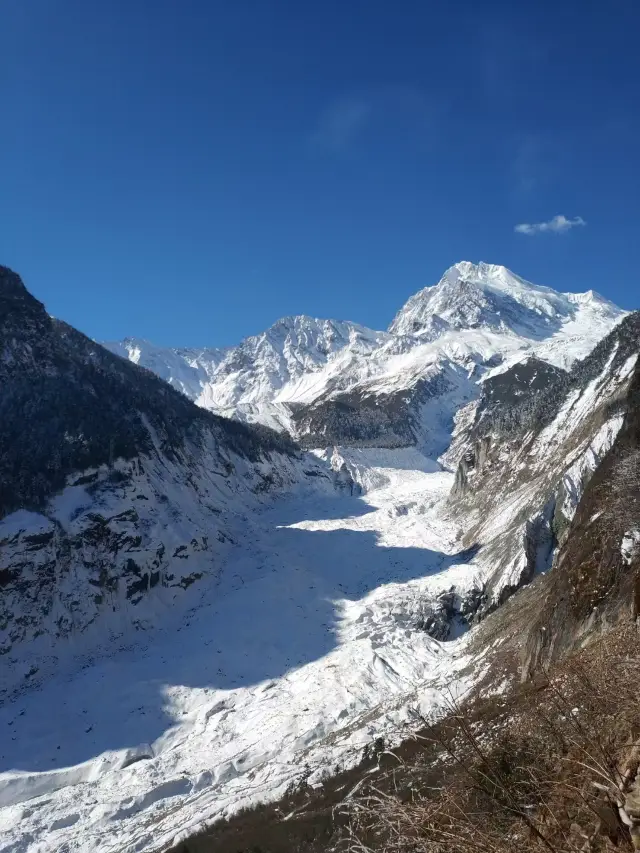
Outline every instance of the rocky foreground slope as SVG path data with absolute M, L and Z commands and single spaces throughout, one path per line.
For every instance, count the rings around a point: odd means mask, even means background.
M 0 729 L 11 733 L 0 747 L 0 826 L 11 851 L 85 850 L 88 840 L 100 851 L 157 850 L 247 806 L 274 801 L 290 790 L 319 791 L 337 771 L 355 768 L 375 743 L 397 744 L 422 717 L 440 714 L 449 696 L 466 696 L 479 682 L 504 683 L 523 661 L 528 672 L 624 612 L 637 558 L 638 526 L 628 488 L 614 525 L 597 515 L 613 482 L 634 483 L 639 321 L 594 294 L 563 294 L 529 284 L 501 267 L 460 263 L 408 302 L 385 333 L 352 324 L 292 317 L 232 350 L 166 352 L 132 340 L 112 347 L 123 359 L 48 315 L 13 273 L 0 267 L 1 415 L 0 624 L 3 702 Z M 584 579 L 577 554 L 587 526 L 608 536 Z M 582 583 L 581 609 L 571 599 Z

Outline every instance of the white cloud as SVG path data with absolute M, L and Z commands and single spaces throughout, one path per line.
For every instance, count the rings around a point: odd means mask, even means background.
M 531 236 L 541 233 L 550 232 L 559 234 L 564 233 L 575 227 L 587 225 L 585 221 L 582 217 L 578 216 L 572 219 L 568 218 L 563 215 L 557 215 L 548 221 L 537 223 L 523 223 L 515 226 L 515 232 Z

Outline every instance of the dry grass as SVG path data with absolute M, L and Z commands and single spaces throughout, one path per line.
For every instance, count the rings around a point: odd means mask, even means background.
M 480 716 L 452 703 L 446 726 L 427 727 L 419 737 L 430 754 L 435 747 L 439 758 L 429 765 L 400 763 L 340 806 L 343 815 L 348 814 L 348 827 L 337 847 L 353 853 L 499 853 L 546 850 L 550 853 L 582 853 L 586 851 L 633 850 L 634 823 L 624 808 L 640 762 L 640 652 L 634 626 L 603 638 L 548 674 L 536 690 L 497 702 L 493 713 Z

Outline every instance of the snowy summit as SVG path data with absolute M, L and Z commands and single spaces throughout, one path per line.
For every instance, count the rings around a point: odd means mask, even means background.
M 529 283 L 502 266 L 464 261 L 449 268 L 438 283 L 415 294 L 400 310 L 386 332 L 370 330 L 355 323 L 298 316 L 282 319 L 266 331 L 227 349 L 183 350 L 157 347 L 135 338 L 104 346 L 150 369 L 205 408 L 222 415 L 265 424 L 305 439 L 303 409 L 333 402 L 343 393 L 396 392 L 414 388 L 426 365 L 437 365 L 439 370 L 468 370 L 472 362 L 480 372 L 502 360 L 511 363 L 526 353 L 565 368 L 588 353 L 595 344 L 626 313 L 595 293 L 567 294 Z

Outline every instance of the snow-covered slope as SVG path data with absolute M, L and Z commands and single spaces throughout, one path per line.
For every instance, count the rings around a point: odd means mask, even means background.
M 438 337 L 442 328 L 460 330 L 478 328 L 516 334 L 526 339 L 541 340 L 550 337 L 567 323 L 575 319 L 578 312 L 594 321 L 613 319 L 621 313 L 617 307 L 592 291 L 581 294 L 565 294 L 526 281 L 502 266 L 484 263 L 474 264 L 464 260 L 447 270 L 438 284 L 424 289 L 411 297 L 392 322 L 389 331 L 395 334 L 411 334 L 434 337 L 434 319 L 438 324 Z
M 262 334 L 245 339 L 239 346 L 225 349 L 180 350 L 162 349 L 142 340 L 128 339 L 120 343 L 105 343 L 107 348 L 153 371 L 203 407 L 223 415 L 249 421 L 258 421 L 281 429 L 289 424 L 288 402 L 312 399 L 317 393 L 318 374 L 322 374 L 321 388 L 334 377 L 347 373 L 350 365 L 378 348 L 389 337 L 384 333 L 375 332 L 353 323 L 296 316 L 281 319 Z
M 438 284 L 418 292 L 400 311 L 387 332 L 376 332 L 354 324 L 301 317 L 285 318 L 264 333 L 229 349 L 196 351 L 162 350 L 137 340 L 106 346 L 155 371 L 204 407 L 230 417 L 261 422 L 290 432 L 309 446 L 335 443 L 371 446 L 404 446 L 417 444 L 430 453 L 442 450 L 442 430 L 449 434 L 454 413 L 463 403 L 479 394 L 478 383 L 488 371 L 500 371 L 531 354 L 564 368 L 586 355 L 625 313 L 595 293 L 566 294 L 528 283 L 501 266 L 462 262 L 450 268 Z
M 216 369 L 225 356 L 225 350 L 212 348 L 196 349 L 174 349 L 159 347 L 145 340 L 133 338 L 127 338 L 120 342 L 103 344 L 116 354 L 150 370 L 194 401 L 198 400 L 203 387 L 213 379 Z
M 468 555 L 457 551 L 455 529 L 439 520 L 438 509 L 446 499 L 453 477 L 415 451 L 352 450 L 347 463 L 368 474 L 368 492 L 364 499 L 318 490 L 258 508 L 227 528 L 234 544 L 224 550 L 215 583 L 201 584 L 189 610 L 184 608 L 153 629 L 129 635 L 131 645 L 88 667 L 60 674 L 0 710 L 0 729 L 12 733 L 0 748 L 0 829 L 11 850 L 84 853 L 88 839 L 100 851 L 157 851 L 206 822 L 257 802 L 277 799 L 293 783 L 318 785 L 326 774 L 358 762 L 365 746 L 378 735 L 397 740 L 413 712 L 432 713 L 448 696 L 444 686 L 463 692 L 467 681 L 459 678 L 464 643 L 442 645 L 425 629 L 433 615 L 429 601 L 455 584 L 464 587 Z
M 640 350 L 640 314 L 627 316 L 584 360 L 577 362 L 569 373 L 553 371 L 542 362 L 519 365 L 485 383 L 481 400 L 459 415 L 460 429 L 442 460 L 449 468 L 458 463 L 456 478 L 449 503 L 450 516 L 464 528 L 463 545 L 479 549 L 474 563 L 483 582 L 484 611 L 493 609 L 538 573 L 550 568 L 557 548 L 561 545 L 589 479 L 616 440 L 628 410 L 628 393 L 636 372 Z

